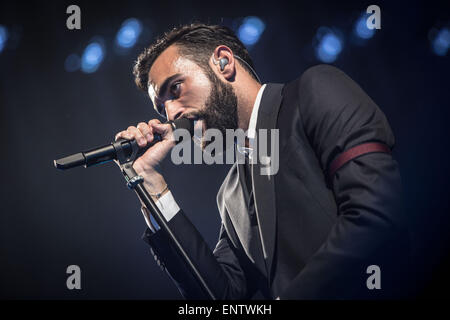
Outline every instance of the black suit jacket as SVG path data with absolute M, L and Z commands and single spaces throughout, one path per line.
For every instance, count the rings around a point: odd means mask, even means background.
M 330 162 L 347 149 L 366 142 L 381 142 L 393 148 L 394 136 L 384 114 L 359 86 L 341 71 L 331 66 L 321 65 L 309 69 L 298 79 L 285 85 L 268 83 L 263 94 L 257 120 L 257 129 L 279 129 L 279 171 L 273 176 L 261 175 L 261 163 L 252 166 L 254 198 L 266 270 L 253 262 L 251 249 L 246 242 L 246 215 L 240 195 L 244 183 L 239 177 L 243 165 L 234 165 L 225 179 L 217 198 L 222 224 L 218 242 L 213 253 L 182 210 L 168 223 L 218 298 L 223 299 L 250 299 L 258 290 L 265 298 L 306 299 L 386 298 L 400 296 L 403 291 L 409 253 L 408 235 L 401 204 L 401 185 L 398 165 L 389 153 L 370 153 L 354 159 L 339 169 L 331 180 L 326 179 Z M 182 261 L 174 252 L 171 244 L 162 232 L 153 234 L 148 229 L 143 237 L 152 247 L 152 251 L 179 287 L 184 297 L 193 299 L 205 298 Z M 378 265 L 381 271 L 381 289 L 368 290 L 366 282 L 370 275 L 366 272 L 369 265 Z

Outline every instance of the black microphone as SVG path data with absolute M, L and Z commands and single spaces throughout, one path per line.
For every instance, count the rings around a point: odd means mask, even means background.
M 137 143 L 136 140 L 131 140 L 119 139 L 116 141 L 109 144 L 71 155 L 60 159 L 54 160 L 54 166 L 58 169 L 64 170 L 80 166 L 88 167 L 118 159 L 118 146 L 125 157 L 130 157 L 136 148 L 139 148 L 137 157 L 143 154 L 149 148 L 156 143 L 162 140 L 161 136 L 158 134 L 154 134 L 154 141 L 143 148 L 137 147 Z M 194 133 L 194 126 L 193 121 L 186 118 L 180 118 L 173 121 L 169 121 L 165 123 L 171 124 L 173 130 L 180 129 L 187 129 L 192 137 Z

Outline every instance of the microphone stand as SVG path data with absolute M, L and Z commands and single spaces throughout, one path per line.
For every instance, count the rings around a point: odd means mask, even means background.
M 164 217 L 143 185 L 144 179 L 136 173 L 132 166 L 135 159 L 136 161 L 139 147 L 134 139 L 131 144 L 133 149 L 131 155 L 127 157 L 120 142 L 112 143 L 117 153 L 117 161 L 126 180 L 128 188 L 134 190 L 142 202 L 152 215 L 160 227 L 161 229 L 157 232 L 165 232 L 174 246 L 176 251 L 186 263 L 186 265 L 194 277 L 198 282 L 205 295 L 212 300 L 216 300 L 216 298 L 197 268 L 188 255 L 177 238 L 168 225 Z

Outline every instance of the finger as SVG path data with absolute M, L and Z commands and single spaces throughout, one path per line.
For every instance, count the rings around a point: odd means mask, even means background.
M 147 141 L 148 143 L 152 142 L 153 138 L 153 135 L 152 130 L 147 123 L 143 122 L 142 122 L 138 124 L 137 127 L 140 131 Z
M 139 129 L 133 126 L 129 126 L 131 127 L 128 127 L 127 132 L 131 134 L 132 136 L 137 142 L 139 146 L 140 147 L 144 147 L 147 145 L 147 141 Z
M 155 126 L 159 125 L 160 123 L 161 125 L 161 121 L 157 119 L 153 119 L 149 121 L 148 124 L 152 133 L 152 135 L 156 134 L 154 133 L 161 134 L 161 132 L 156 130 L 155 131 Z
M 157 119 L 153 119 L 149 121 L 148 124 L 151 128 L 154 124 L 161 124 L 161 121 Z
M 115 140 L 116 142 L 119 138 L 128 139 L 128 140 L 134 138 L 125 130 L 120 132 L 115 135 Z
M 167 123 L 162 123 L 158 122 L 160 123 L 153 123 L 151 124 L 152 130 L 155 134 L 156 133 L 163 135 L 167 134 L 169 131 L 170 133 L 171 125 Z

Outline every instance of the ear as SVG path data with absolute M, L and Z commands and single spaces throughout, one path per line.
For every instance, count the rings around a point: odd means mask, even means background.
M 227 81 L 233 81 L 236 71 L 236 66 L 235 61 L 232 50 L 228 47 L 224 45 L 218 45 L 215 49 L 211 58 L 211 66 L 218 76 L 223 78 Z M 220 61 L 222 59 L 227 59 L 228 62 L 224 65 L 223 70 L 221 70 Z

